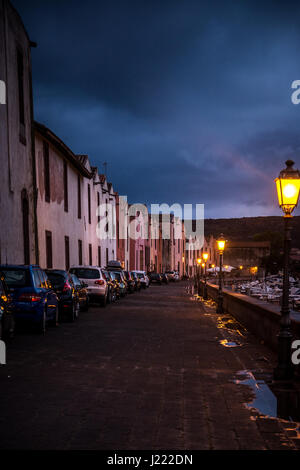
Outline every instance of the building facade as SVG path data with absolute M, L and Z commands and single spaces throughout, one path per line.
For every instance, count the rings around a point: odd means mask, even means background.
M 0 105 L 0 161 L 1 165 L 0 180 L 1 195 L 0 200 L 0 217 L 1 221 L 0 234 L 0 262 L 25 264 L 38 262 L 38 251 L 36 225 L 36 208 L 34 144 L 32 137 L 33 105 L 32 100 L 31 65 L 31 48 L 32 44 L 24 27 L 21 18 L 8 0 L 0 0 L 0 78 L 4 95 Z

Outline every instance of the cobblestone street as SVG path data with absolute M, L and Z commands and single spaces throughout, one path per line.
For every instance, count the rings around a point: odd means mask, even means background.
M 45 449 L 280 449 L 297 447 L 292 424 L 262 416 L 244 405 L 252 401 L 253 397 L 250 387 L 235 383 L 239 371 L 249 370 L 256 376 L 268 377 L 273 369 L 275 357 L 269 350 L 241 327 L 227 328 L 233 321 L 215 314 L 211 305 L 194 300 L 185 282 L 162 286 L 155 286 L 104 308 L 93 306 L 88 313 L 81 313 L 79 320 L 73 324 L 63 323 L 58 328 L 49 328 L 45 337 L 29 332 L 20 332 L 7 349 L 7 365 L 0 368 L 1 403 L 0 417 L 1 429 L 0 448 Z M 227 342 L 235 341 L 236 347 L 226 347 Z

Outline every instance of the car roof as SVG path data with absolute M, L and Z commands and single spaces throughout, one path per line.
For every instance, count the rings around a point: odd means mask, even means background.
M 98 270 L 105 269 L 98 266 L 84 265 L 85 266 L 81 265 L 74 265 L 69 268 L 70 269 L 74 268 L 77 269 L 100 269 Z
M 8 268 L 19 269 L 28 269 L 34 267 L 34 268 L 43 269 L 38 265 L 24 265 L 20 264 L 16 265 L 12 264 L 1 264 L 0 267 L 0 269 Z

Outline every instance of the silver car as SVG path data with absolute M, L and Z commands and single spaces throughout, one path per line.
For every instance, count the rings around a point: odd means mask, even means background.
M 89 296 L 90 301 L 96 301 L 101 303 L 104 308 L 107 302 L 108 290 L 108 285 L 103 275 L 101 268 L 94 266 L 72 266 L 69 270 L 69 272 L 76 275 L 79 279 L 85 283 Z

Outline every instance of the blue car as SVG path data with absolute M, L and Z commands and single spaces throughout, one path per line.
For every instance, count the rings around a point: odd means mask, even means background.
M 49 279 L 43 270 L 38 265 L 1 265 L 0 268 L 12 298 L 12 307 L 16 322 L 31 322 L 41 333 L 45 334 L 47 322 L 57 326 L 58 320 L 58 297 L 52 289 Z

